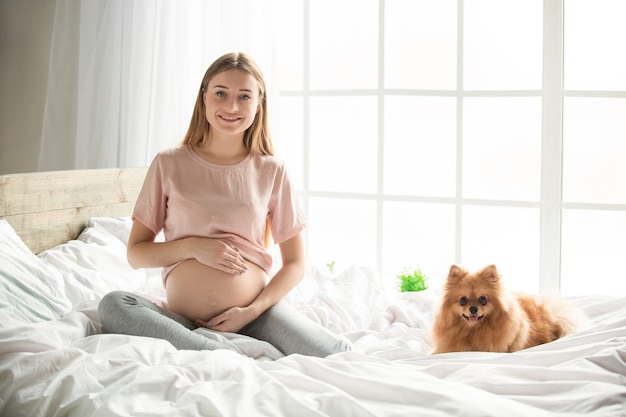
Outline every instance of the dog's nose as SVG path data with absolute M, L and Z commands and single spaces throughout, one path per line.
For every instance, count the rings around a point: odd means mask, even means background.
M 473 314 L 477 314 L 478 310 L 479 309 L 475 306 L 471 306 L 469 309 L 470 313 Z

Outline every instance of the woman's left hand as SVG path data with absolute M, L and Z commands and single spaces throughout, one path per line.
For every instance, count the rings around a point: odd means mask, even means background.
M 256 318 L 251 308 L 247 307 L 232 307 L 208 321 L 205 321 L 200 319 L 196 319 L 196 324 L 209 329 L 222 332 L 237 332 L 246 325 Z

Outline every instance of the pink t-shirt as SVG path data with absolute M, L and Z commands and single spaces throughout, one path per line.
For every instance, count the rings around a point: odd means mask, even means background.
M 179 146 L 159 153 L 149 167 L 146 178 L 135 205 L 133 216 L 156 234 L 163 230 L 165 239 L 169 241 L 193 236 L 215 238 L 229 241 L 239 249 L 244 258 L 269 272 L 272 265 L 272 258 L 263 245 L 267 218 L 269 218 L 273 240 L 279 244 L 294 236 L 304 228 L 306 223 L 296 195 L 291 186 L 282 160 L 274 156 L 257 156 L 250 154 L 240 163 L 226 166 L 210 163 L 203 159 L 189 146 Z M 177 264 L 163 268 L 164 281 L 169 273 Z

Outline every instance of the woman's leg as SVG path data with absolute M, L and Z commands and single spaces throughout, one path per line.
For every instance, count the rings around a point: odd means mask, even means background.
M 285 354 L 300 354 L 312 356 L 325 357 L 332 354 L 352 350 L 349 342 L 335 335 L 299 312 L 285 301 L 280 301 L 242 329 L 239 333 L 268 342 Z
M 177 349 L 198 350 L 231 349 L 227 345 L 214 341 L 192 331 L 198 327 L 192 321 L 180 315 L 167 311 L 148 300 L 132 293 L 121 291 L 114 291 L 104 296 L 98 305 L 98 310 L 103 328 L 103 332 L 151 337 L 167 340 Z

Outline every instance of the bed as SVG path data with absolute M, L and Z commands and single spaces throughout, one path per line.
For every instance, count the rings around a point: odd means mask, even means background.
M 417 293 L 401 293 L 391 288 L 374 270 L 355 265 L 333 273 L 324 265 L 309 265 L 304 281 L 285 298 L 301 312 L 352 341 L 354 350 L 322 359 L 297 355 L 284 356 L 269 344 L 236 334 L 213 334 L 201 329 L 195 331 L 230 344 L 236 351 L 179 351 L 163 340 L 102 333 L 96 307 L 103 294 L 114 289 L 132 290 L 157 300 L 164 297 L 158 270 L 134 270 L 126 264 L 125 253 L 132 207 L 146 171 L 142 169 L 107 169 L 6 175 L 0 177 L 0 415 L 10 417 L 26 416 L 341 416 L 536 416 L 626 416 L 626 298 L 622 293 L 614 296 L 587 295 L 571 299 L 588 315 L 592 323 L 587 329 L 551 343 L 510 354 L 471 352 L 431 355 L 430 328 L 440 293 L 436 287 Z

